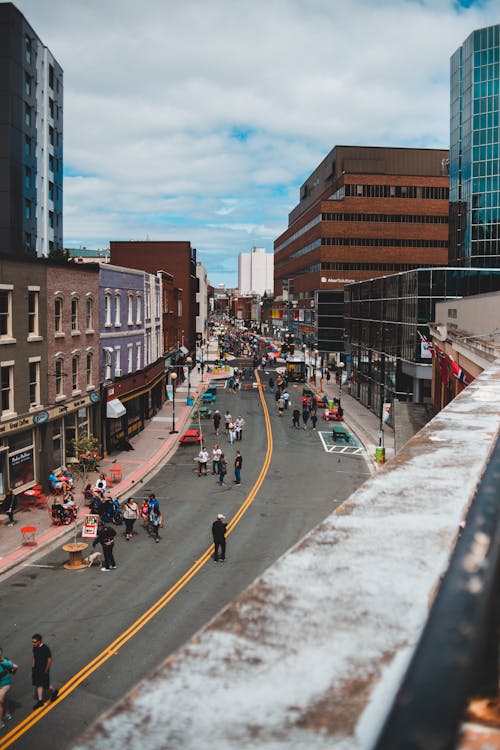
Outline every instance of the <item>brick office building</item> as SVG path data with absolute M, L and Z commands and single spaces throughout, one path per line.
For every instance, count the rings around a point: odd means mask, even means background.
M 153 274 L 161 270 L 172 274 L 175 287 L 183 291 L 177 298 L 177 315 L 180 319 L 180 339 L 176 342 L 177 348 L 183 346 L 194 353 L 196 338 L 196 318 L 197 312 L 196 295 L 197 289 L 196 266 L 196 249 L 191 247 L 190 241 L 110 241 L 110 259 L 112 264 L 143 270 Z
M 295 333 L 298 341 L 318 348 L 324 358 L 344 351 L 344 333 L 343 312 L 345 284 L 425 266 L 442 266 L 448 262 L 448 201 L 447 150 L 336 146 L 301 186 L 299 203 L 289 214 L 288 228 L 275 240 L 275 292 L 278 296 L 286 289 L 282 325 Z

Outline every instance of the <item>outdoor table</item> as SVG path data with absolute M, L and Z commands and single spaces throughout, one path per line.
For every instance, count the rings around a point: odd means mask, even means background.
M 23 539 L 22 544 L 26 546 L 34 546 L 37 544 L 35 539 L 35 535 L 38 527 L 32 526 L 26 526 L 21 528 L 21 531 Z
M 75 542 L 63 545 L 63 550 L 69 553 L 70 557 L 68 562 L 64 564 L 64 568 L 71 570 L 79 570 L 88 566 L 83 561 L 82 555 L 84 550 L 88 549 L 88 544 L 83 542 Z

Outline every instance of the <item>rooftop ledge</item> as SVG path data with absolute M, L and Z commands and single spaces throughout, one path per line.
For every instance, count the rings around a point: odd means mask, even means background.
M 207 744 L 230 750 L 322 749 L 349 750 L 372 747 L 397 691 L 428 614 L 433 595 L 447 566 L 459 526 L 474 495 L 497 437 L 500 421 L 500 360 L 498 360 L 423 429 L 383 469 L 269 569 L 182 648 L 172 655 L 157 672 L 101 719 L 75 747 L 87 750 L 103 744 L 109 750 L 128 748 L 205 750 Z

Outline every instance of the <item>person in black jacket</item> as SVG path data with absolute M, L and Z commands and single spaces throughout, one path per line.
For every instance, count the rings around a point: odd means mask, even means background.
M 10 488 L 6 494 L 3 504 L 3 510 L 7 515 L 9 519 L 8 525 L 10 526 L 14 525 L 14 513 L 16 509 L 17 505 L 17 498 L 14 494 Z
M 109 571 L 110 568 L 115 569 L 116 565 L 113 553 L 114 547 L 114 538 L 117 532 L 110 526 L 104 524 L 99 529 L 96 538 L 93 543 L 94 548 L 99 542 L 102 546 L 104 558 L 104 564 L 101 568 L 101 571 Z
M 225 560 L 226 543 L 225 538 L 227 524 L 225 522 L 225 516 L 222 514 L 218 514 L 217 519 L 212 525 L 212 533 L 214 544 L 214 560 L 216 563 L 219 559 L 219 547 L 220 549 L 220 560 L 223 561 Z

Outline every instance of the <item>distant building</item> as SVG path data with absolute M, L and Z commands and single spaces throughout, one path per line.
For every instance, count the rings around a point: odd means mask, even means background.
M 178 314 L 181 319 L 180 338 L 177 343 L 177 348 L 194 352 L 196 340 L 196 317 L 197 311 L 196 294 L 197 290 L 196 263 L 196 249 L 191 247 L 190 241 L 110 241 L 110 257 L 111 263 L 129 268 L 141 269 L 150 273 L 156 273 L 161 270 L 172 274 L 175 286 L 182 290 L 182 299 L 179 299 L 179 307 Z
M 283 299 L 282 314 L 278 307 L 273 312 L 272 324 L 276 331 L 286 327 L 295 334 L 297 341 L 316 347 L 325 358 L 331 353 L 344 352 L 344 285 L 358 281 L 424 266 L 445 266 L 448 258 L 448 181 L 447 170 L 448 150 L 343 146 L 336 146 L 306 180 L 300 190 L 300 202 L 289 214 L 288 227 L 275 241 L 275 294 Z
M 500 266 L 500 106 L 499 83 L 500 29 L 499 24 L 473 31 L 451 58 L 450 97 L 451 101 L 450 124 L 450 239 L 449 262 L 453 266 L 495 268 Z
M 253 247 L 250 253 L 240 253 L 238 257 L 238 290 L 240 295 L 258 294 L 261 295 L 267 294 L 272 296 L 274 288 L 274 255 L 271 253 L 267 254 L 265 248 Z
M 50 252 L 62 249 L 63 225 L 63 71 L 48 48 L 43 44 L 25 18 L 12 3 L 0 3 L 0 10 L 0 179 L 0 245 L 2 252 L 14 256 L 48 256 Z

